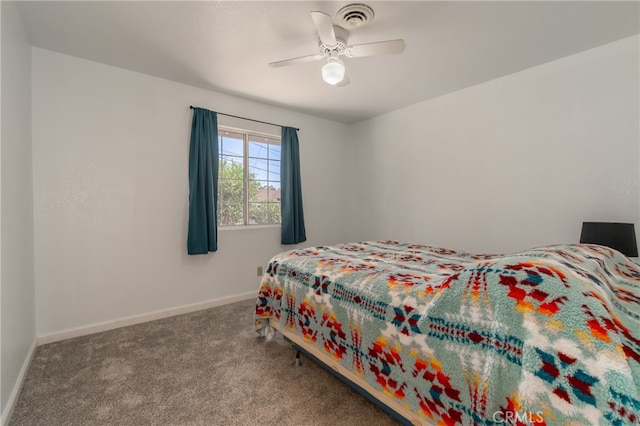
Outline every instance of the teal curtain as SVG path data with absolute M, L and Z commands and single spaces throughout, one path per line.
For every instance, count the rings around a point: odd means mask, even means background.
M 297 129 L 289 127 L 282 127 L 281 140 L 281 214 L 282 222 L 281 229 L 282 233 L 281 244 L 296 244 L 306 241 L 306 235 L 304 221 L 300 172 L 299 149 L 299 145 L 297 133 Z
M 193 255 L 217 251 L 217 211 L 218 163 L 218 143 L 217 114 L 209 110 L 194 107 L 191 132 L 189 159 L 189 209 L 187 247 L 188 254 Z

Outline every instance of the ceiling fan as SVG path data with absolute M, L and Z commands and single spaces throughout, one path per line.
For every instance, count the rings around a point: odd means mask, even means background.
M 362 4 L 351 4 L 340 9 L 337 14 L 337 19 L 341 26 L 333 24 L 332 19 L 328 14 L 320 11 L 312 11 L 311 15 L 319 40 L 319 53 L 268 63 L 273 67 L 280 67 L 295 64 L 321 60 L 327 57 L 327 62 L 322 68 L 323 80 L 332 86 L 345 86 L 350 82 L 344 64 L 340 59 L 340 55 L 349 58 L 354 58 L 386 54 L 402 53 L 406 46 L 404 40 L 399 39 L 353 45 L 347 45 L 349 29 L 359 28 L 370 22 L 374 15 L 373 11 L 369 6 Z

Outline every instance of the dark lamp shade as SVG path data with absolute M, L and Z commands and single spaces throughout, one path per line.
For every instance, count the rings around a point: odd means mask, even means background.
M 580 243 L 587 243 L 607 246 L 616 250 L 628 257 L 638 257 L 638 253 L 634 223 L 593 222 L 583 222 L 580 240 Z

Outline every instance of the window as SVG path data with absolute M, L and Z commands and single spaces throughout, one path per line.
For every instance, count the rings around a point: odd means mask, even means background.
M 219 159 L 218 192 L 218 223 L 221 226 L 281 224 L 280 195 L 280 153 L 281 149 L 279 137 L 262 135 L 235 129 L 220 127 L 218 137 Z

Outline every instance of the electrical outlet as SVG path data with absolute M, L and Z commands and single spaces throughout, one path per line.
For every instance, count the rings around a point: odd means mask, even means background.
M 258 266 L 257 269 L 257 276 L 261 277 L 263 274 L 263 268 L 262 266 Z

